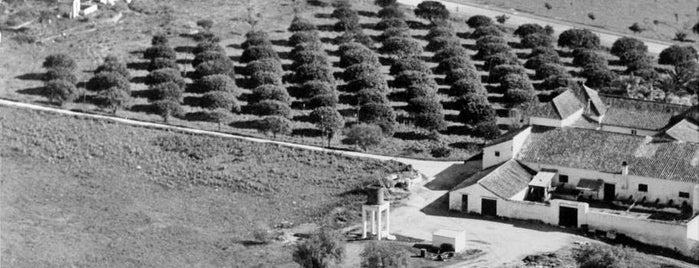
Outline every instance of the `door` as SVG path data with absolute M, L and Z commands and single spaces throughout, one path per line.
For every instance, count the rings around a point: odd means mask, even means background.
M 463 213 L 467 213 L 468 211 L 468 195 L 462 195 L 462 203 L 461 210 Z
M 559 224 L 560 226 L 571 227 L 577 227 L 578 222 L 577 215 L 578 217 L 577 208 L 566 207 L 564 206 L 559 206 Z
M 482 215 L 497 216 L 497 200 L 493 199 L 482 199 L 482 204 L 481 213 Z
M 615 185 L 613 184 L 604 183 L 604 200 L 607 201 L 613 201 L 615 198 Z

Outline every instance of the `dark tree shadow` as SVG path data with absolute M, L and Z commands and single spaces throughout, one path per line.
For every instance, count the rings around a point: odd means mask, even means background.
M 151 63 L 147 61 L 144 61 L 140 62 L 133 62 L 127 63 L 127 68 L 137 70 L 148 70 L 148 68 L 150 64 Z
M 151 104 L 136 104 L 131 106 L 130 110 L 134 112 L 137 112 L 151 114 L 156 114 L 156 112 L 155 107 Z
M 333 19 L 332 14 L 330 13 L 317 13 L 313 16 L 316 18 L 325 19 Z M 310 5 L 310 2 L 309 3 Z
M 193 96 L 185 96 L 183 100 L 183 104 L 188 106 L 197 107 L 202 107 L 202 99 L 201 97 Z
M 292 109 L 299 110 L 306 110 L 307 102 L 302 100 L 297 100 L 299 101 L 293 101 L 290 106 Z
M 144 76 L 137 76 L 139 77 L 134 77 L 129 81 L 132 83 L 141 84 L 145 84 L 146 80 L 146 77 Z
M 424 140 L 429 139 L 429 136 L 424 133 L 414 131 L 410 131 L 408 132 L 398 132 L 394 133 L 393 137 L 396 138 L 404 140 Z
M 419 21 L 411 20 L 406 20 L 406 22 L 411 29 L 418 30 L 428 30 L 430 27 L 430 25 Z
M 192 54 L 195 48 L 194 46 L 179 46 L 174 48 L 175 51 L 181 53 L 187 53 Z
M 337 43 L 336 39 L 329 37 L 322 37 L 320 38 L 321 42 L 326 43 L 338 44 L 338 41 Z
M 527 49 L 527 47 L 525 47 L 520 43 L 522 42 L 507 42 L 507 43 L 511 48 L 516 49 Z
M 320 24 L 322 25 L 317 25 L 317 27 L 318 31 L 327 32 L 335 32 L 334 27 L 334 25 L 330 24 Z
M 275 40 L 271 40 L 271 42 L 273 45 L 282 46 L 288 46 L 288 40 L 282 39 L 279 39 Z
M 456 101 L 442 101 L 442 105 L 444 109 L 449 110 L 457 110 L 457 111 L 461 109 L 457 103 Z
M 467 126 L 463 125 L 454 125 L 447 127 L 447 129 L 443 132 L 444 134 L 453 135 L 463 135 L 468 134 L 470 133 L 470 129 Z M 447 120 L 450 121 L 455 122 L 457 121 Z
M 35 87 L 18 90 L 17 89 L 17 93 L 28 95 L 30 95 L 43 96 L 44 88 L 43 86 L 39 87 Z
M 322 132 L 320 130 L 313 128 L 296 128 L 298 129 L 293 129 L 292 134 L 294 136 L 313 137 L 318 137 L 322 136 Z
M 312 123 L 311 117 L 308 115 L 295 115 L 292 120 L 294 121 L 305 122 Z
M 33 81 L 40 81 L 44 80 L 45 74 L 46 73 L 27 73 L 14 77 L 20 80 Z
M 139 98 L 145 98 L 151 100 L 153 100 L 156 92 L 157 91 L 149 89 L 145 89 L 143 90 L 135 90 L 131 92 L 132 97 Z
M 338 112 L 344 117 L 355 117 L 357 114 L 357 109 L 355 108 L 347 108 L 343 109 L 339 109 Z
M 210 121 L 210 117 L 208 113 L 204 111 L 199 111 L 195 112 L 192 112 L 185 114 L 183 119 L 187 120 L 188 121 Z
M 376 17 L 378 16 L 377 13 L 369 11 L 365 11 L 362 10 L 358 11 L 358 13 L 360 16 L 369 17 Z
M 177 64 L 188 65 L 192 63 L 192 59 L 177 59 L 176 62 Z
M 356 105 L 357 103 L 357 97 L 353 94 L 340 94 L 339 97 L 339 103 L 343 104 Z
M 232 128 L 251 129 L 257 129 L 258 121 L 256 120 L 247 120 L 243 121 L 236 121 L 229 124 L 229 126 L 234 127 Z
M 241 44 L 235 43 L 233 43 L 227 46 L 228 47 L 236 49 L 241 50 L 242 50 L 242 48 Z

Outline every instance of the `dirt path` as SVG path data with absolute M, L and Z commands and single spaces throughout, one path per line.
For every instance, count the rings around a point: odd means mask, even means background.
M 510 17 L 505 24 L 507 26 L 516 27 L 522 24 L 529 23 L 535 23 L 543 25 L 551 25 L 557 34 L 571 28 L 586 28 L 598 34 L 602 45 L 610 47 L 618 38 L 628 35 L 592 27 L 585 25 L 562 21 L 526 13 L 520 13 L 515 11 L 488 6 L 479 5 L 474 3 L 456 3 L 448 1 L 440 1 L 452 12 L 469 16 L 481 14 L 492 18 L 499 15 L 506 14 Z M 648 48 L 649 53 L 658 55 L 663 50 L 673 43 L 634 36 L 631 36 L 640 40 L 644 41 Z M 423 0 L 398 0 L 399 3 L 411 6 L 415 6 Z

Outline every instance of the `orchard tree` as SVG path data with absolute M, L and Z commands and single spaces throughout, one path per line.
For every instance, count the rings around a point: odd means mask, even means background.
M 470 17 L 466 22 L 466 23 L 469 27 L 474 29 L 477 28 L 484 26 L 488 26 L 493 24 L 493 20 L 489 17 L 482 15 L 477 15 Z
M 374 2 L 376 6 L 385 7 L 394 6 L 398 3 L 397 2 L 396 0 L 375 0 Z
M 592 49 L 597 49 L 600 45 L 600 41 L 599 36 L 587 29 L 570 29 L 563 32 L 559 35 L 558 41 L 558 45 L 562 47 L 567 47 L 573 49 L 579 48 Z
M 648 48 L 643 41 L 630 37 L 622 37 L 618 39 L 613 43 L 610 53 L 620 58 L 624 61 L 625 55 L 631 52 L 639 52 L 646 53 L 648 50 Z
M 152 92 L 150 99 L 155 100 L 171 99 L 178 102 L 182 102 L 184 90 L 180 86 L 173 82 L 169 81 L 170 82 L 165 82 L 149 86 L 149 91 Z
M 385 19 L 388 18 L 397 18 L 401 19 L 405 18 L 405 13 L 396 5 L 390 5 L 382 8 L 378 13 L 379 18 Z
M 272 116 L 267 116 L 257 122 L 258 127 L 259 131 L 260 131 L 266 134 L 271 132 L 275 140 L 278 134 L 286 135 L 290 134 L 292 130 L 291 127 L 291 123 L 288 119 L 283 116 L 274 115 Z
M 126 78 L 121 75 L 117 73 L 111 72 L 101 72 L 96 75 L 87 82 L 86 87 L 89 91 L 99 92 L 114 87 L 118 88 L 127 92 L 130 92 L 130 82 Z
M 315 109 L 310 115 L 311 121 L 315 123 L 316 127 L 323 133 L 323 137 L 327 138 L 327 145 L 329 148 L 332 139 L 337 131 L 341 129 L 344 125 L 344 120 L 342 116 L 336 109 L 329 107 L 321 107 Z
M 117 110 L 126 107 L 128 103 L 131 99 L 130 93 L 120 88 L 116 87 L 111 87 L 107 89 L 99 92 L 97 97 L 99 106 L 105 108 L 110 109 L 113 115 Z
M 71 102 L 76 99 L 79 94 L 78 90 L 74 84 L 70 82 L 65 80 L 60 80 L 58 79 L 47 82 L 44 88 L 44 94 L 50 101 L 55 102 L 61 105 L 68 102 Z
M 388 136 L 392 136 L 396 122 L 396 116 L 394 111 L 392 107 L 386 104 L 368 103 L 360 106 L 358 113 L 358 121 L 364 123 L 375 124 L 380 126 L 384 134 Z
M 495 120 L 488 120 L 486 121 L 480 122 L 475 125 L 472 130 L 474 135 L 481 137 L 491 140 L 497 138 L 501 133 L 497 125 Z
M 695 48 L 690 46 L 684 46 L 674 45 L 665 49 L 660 53 L 658 61 L 659 64 L 674 65 L 681 65 L 688 62 L 692 62 L 696 61 L 698 56 L 697 52 Z
M 291 116 L 291 109 L 288 104 L 280 101 L 274 100 L 263 100 L 252 105 L 252 110 L 254 114 L 261 116 L 266 116 L 270 115 L 279 116 L 290 118 Z
M 265 100 L 274 100 L 279 101 L 288 105 L 291 103 L 291 99 L 286 89 L 279 85 L 266 84 L 268 85 L 262 85 L 253 89 L 252 94 L 248 97 L 248 102 L 252 103 L 256 103 Z
M 125 77 L 126 79 L 130 79 L 130 74 L 127 67 L 125 63 L 124 63 L 115 56 L 110 55 L 106 57 L 102 65 L 97 68 L 94 73 L 96 74 L 102 72 L 113 72 L 118 73 Z
M 242 94 L 241 90 L 237 86 L 235 80 L 226 75 L 218 74 L 206 76 L 196 81 L 192 90 L 196 93 L 205 93 L 214 91 L 218 91 L 227 92 L 233 94 L 233 96 L 238 97 Z
M 179 71 L 174 69 L 160 69 L 150 72 L 146 77 L 146 84 L 150 86 L 168 82 L 172 82 L 178 85 L 179 87 L 184 88 L 185 84 L 185 80 L 181 76 Z
M 484 121 L 495 120 L 496 116 L 495 110 L 493 109 L 491 105 L 488 101 L 486 96 L 475 94 L 470 95 L 466 94 L 457 99 L 456 103 L 460 108 L 460 113 L 458 117 L 460 122 L 467 124 L 474 125 L 480 122 Z
M 74 85 L 77 84 L 77 78 L 73 72 L 74 71 L 68 70 L 70 69 L 56 68 L 51 68 L 53 69 L 48 69 L 46 73 L 44 75 L 43 79 L 47 82 L 54 80 L 62 80 L 70 83 Z
M 383 137 L 382 128 L 376 125 L 372 124 L 356 124 L 348 129 L 345 134 L 347 143 L 357 145 L 364 151 L 371 147 L 381 144 Z
M 42 65 L 46 69 L 65 69 L 73 71 L 77 68 L 76 62 L 69 56 L 65 54 L 54 54 L 47 56 Z
M 449 12 L 443 4 L 437 1 L 424 1 L 418 4 L 414 12 L 416 16 L 430 21 L 434 23 L 438 21 L 443 21 L 449 18 L 450 14 Z
M 183 115 L 184 111 L 181 106 L 179 102 L 169 99 L 165 99 L 163 100 L 159 100 L 154 102 L 153 104 L 155 112 L 162 117 L 165 123 L 168 123 L 171 117 L 177 117 Z
M 406 71 L 415 71 L 423 73 L 431 73 L 431 69 L 426 62 L 418 57 L 410 57 L 408 58 L 398 59 L 391 65 L 389 73 L 392 75 L 396 75 Z
M 317 30 L 317 28 L 315 24 L 314 24 L 309 20 L 305 18 L 295 16 L 292 21 L 290 26 L 288 30 L 292 32 L 307 31 L 313 31 Z
M 194 75 L 196 79 L 201 78 L 206 76 L 219 74 L 228 76 L 233 79 L 235 79 L 235 67 L 233 62 L 229 59 L 220 59 L 218 60 L 207 61 L 199 65 L 195 68 Z
M 521 38 L 523 38 L 531 34 L 540 33 L 545 33 L 544 27 L 538 24 L 530 23 L 526 23 L 528 24 L 523 24 L 518 27 L 514 32 L 514 36 L 515 34 Z
M 240 112 L 240 106 L 235 96 L 228 92 L 220 91 L 212 91 L 207 93 L 202 96 L 200 105 L 205 108 L 210 110 L 223 109 L 229 112 Z
M 207 111 L 207 116 L 208 120 L 212 122 L 217 123 L 218 127 L 218 131 L 221 131 L 221 125 L 230 123 L 233 119 L 231 112 L 232 111 L 222 108 L 217 108 L 213 110 L 208 112 Z

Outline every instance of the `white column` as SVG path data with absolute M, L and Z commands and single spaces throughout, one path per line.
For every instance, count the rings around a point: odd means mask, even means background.
M 367 229 L 366 216 L 366 210 L 363 206 L 362 209 L 362 223 L 363 227 L 362 238 L 366 238 Z
M 376 211 L 372 209 L 371 212 L 371 224 L 372 234 L 376 235 L 376 228 L 375 224 L 376 220 Z
M 386 235 L 387 237 L 390 233 L 390 206 L 387 206 L 386 211 Z
M 378 217 L 378 240 L 381 240 L 382 234 L 382 219 L 381 221 L 382 215 L 381 211 L 380 206 L 378 210 L 377 209 Z

